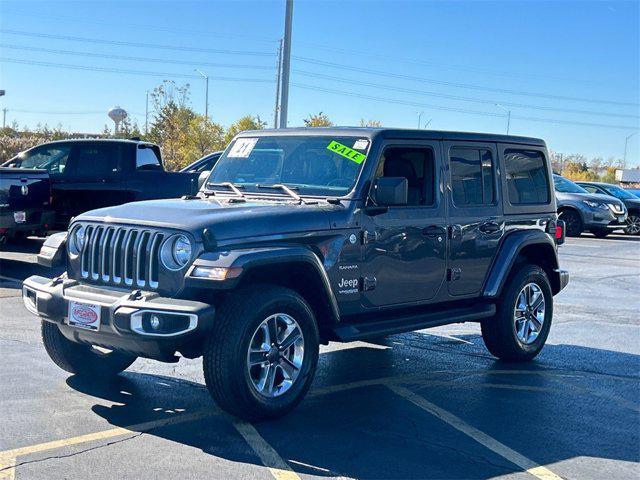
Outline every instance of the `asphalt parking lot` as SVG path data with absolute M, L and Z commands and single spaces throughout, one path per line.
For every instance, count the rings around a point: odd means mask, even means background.
M 204 387 L 200 360 L 182 360 L 173 366 L 140 359 L 113 383 L 89 382 L 61 371 L 49 360 L 41 344 L 38 320 L 23 309 L 18 281 L 40 270 L 34 262 L 39 243 L 33 239 L 13 252 L 0 252 L 0 473 L 0 479 L 83 479 L 164 478 L 285 479 L 334 477 L 353 478 L 462 478 L 619 479 L 640 478 L 640 237 L 615 235 L 602 240 L 587 236 L 569 240 L 560 250 L 561 265 L 571 272 L 571 283 L 556 299 L 554 321 L 546 348 L 533 363 L 513 365 L 496 361 L 486 352 L 475 323 L 387 337 L 377 343 L 333 344 L 322 348 L 318 374 L 309 395 L 293 413 L 282 419 L 253 425 L 232 419 L 218 410 Z

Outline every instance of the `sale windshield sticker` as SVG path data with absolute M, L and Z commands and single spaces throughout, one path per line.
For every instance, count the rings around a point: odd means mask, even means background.
M 358 164 L 360 164 L 366 159 L 366 155 L 355 150 L 340 143 L 335 141 L 331 141 L 327 148 L 329 150 Z
M 256 144 L 259 138 L 238 138 L 235 142 L 231 148 L 227 156 L 231 158 L 248 158 Z

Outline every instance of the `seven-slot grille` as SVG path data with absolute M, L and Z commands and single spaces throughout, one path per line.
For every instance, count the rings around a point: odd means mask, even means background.
M 158 288 L 159 250 L 166 235 L 160 232 L 145 229 L 115 226 L 105 226 L 87 225 L 85 233 L 85 243 L 81 256 L 81 277 L 87 279 L 117 285 L 154 288 Z

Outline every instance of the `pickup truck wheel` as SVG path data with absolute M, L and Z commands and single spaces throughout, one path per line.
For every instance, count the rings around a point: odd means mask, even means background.
M 319 334 L 313 311 L 302 297 L 292 290 L 278 286 L 252 285 L 251 289 L 242 290 L 231 295 L 218 312 L 213 329 L 204 346 L 203 365 L 205 381 L 212 396 L 222 409 L 238 417 L 251 421 L 282 416 L 296 406 L 308 391 L 316 369 L 319 349 Z
M 55 364 L 64 370 L 70 373 L 85 376 L 90 376 L 96 380 L 106 379 L 120 373 L 130 366 L 136 359 L 136 357 L 115 351 L 105 352 L 98 350 L 91 346 L 73 342 L 67 339 L 60 331 L 57 325 L 46 321 L 42 321 L 41 330 L 42 338 L 46 351 Z
M 578 237 L 582 234 L 583 226 L 582 221 L 579 214 L 575 211 L 571 209 L 565 209 L 560 212 L 558 218 L 565 222 L 566 236 L 573 237 Z
M 496 315 L 482 322 L 481 327 L 484 342 L 489 351 L 498 358 L 509 361 L 527 361 L 533 359 L 542 349 L 546 341 L 551 325 L 553 313 L 553 298 L 547 275 L 541 268 L 535 265 L 524 265 L 511 276 L 498 302 Z

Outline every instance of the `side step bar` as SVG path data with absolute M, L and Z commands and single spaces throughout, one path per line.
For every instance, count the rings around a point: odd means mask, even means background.
M 388 319 L 361 322 L 343 323 L 336 325 L 333 329 L 333 333 L 338 341 L 345 342 L 387 335 L 407 332 L 449 324 L 475 321 L 495 315 L 496 309 L 495 304 L 482 304 L 466 307 L 461 307 L 409 315 L 399 317 L 395 316 Z

